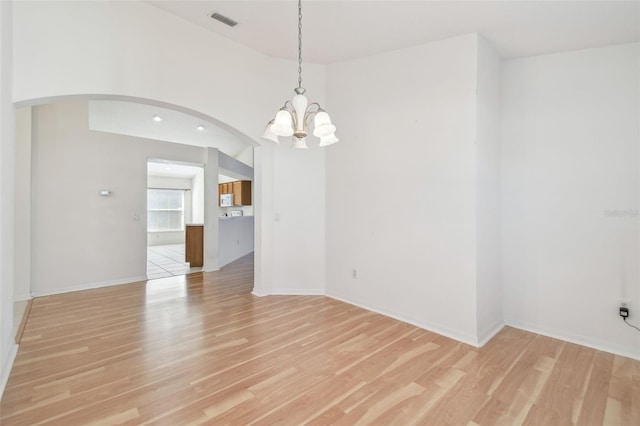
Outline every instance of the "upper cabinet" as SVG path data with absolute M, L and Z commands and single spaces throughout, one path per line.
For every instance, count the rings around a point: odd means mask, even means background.
M 252 182 L 244 180 L 242 181 L 237 181 L 219 184 L 219 195 L 226 194 L 233 194 L 233 206 L 247 206 L 252 205 Z M 220 196 L 219 198 L 219 206 L 221 203 Z
M 232 194 L 232 183 L 220 183 L 219 186 L 219 206 L 222 204 L 221 197 L 224 194 Z
M 244 181 L 236 181 L 232 182 L 233 196 L 233 202 L 234 206 L 247 206 L 252 204 L 252 192 L 251 181 Z

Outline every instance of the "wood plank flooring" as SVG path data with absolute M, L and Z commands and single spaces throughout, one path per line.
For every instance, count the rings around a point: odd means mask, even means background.
M 0 408 L 1 425 L 194 425 L 198 424 L 265 425 L 283 424 L 344 425 L 366 424 L 423 425 L 640 425 L 640 362 L 506 327 L 483 349 L 476 349 L 430 332 L 326 297 L 274 296 L 259 298 L 252 295 L 253 260 L 250 255 L 215 273 L 204 273 L 34 299 L 21 344 Z

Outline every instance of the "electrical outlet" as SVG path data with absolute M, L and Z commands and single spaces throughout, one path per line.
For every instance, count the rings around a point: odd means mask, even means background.
M 630 314 L 631 301 L 627 299 L 620 299 L 619 302 L 619 315 L 624 319 L 628 318 Z
M 352 269 L 352 277 L 353 279 L 357 279 L 358 278 L 357 271 L 356 269 Z

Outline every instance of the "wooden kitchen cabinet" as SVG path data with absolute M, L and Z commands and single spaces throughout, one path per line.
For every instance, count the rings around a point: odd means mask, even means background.
M 233 202 L 234 206 L 244 206 L 252 204 L 252 191 L 251 187 L 252 182 L 244 180 L 242 181 L 236 181 L 232 182 L 233 198 Z
M 186 225 L 185 248 L 185 262 L 189 262 L 191 267 L 203 267 L 203 244 L 204 238 L 203 225 Z
M 220 183 L 218 186 L 218 190 L 219 196 L 218 205 L 221 205 L 221 195 L 226 194 L 232 194 L 233 192 L 233 187 L 231 182 L 227 183 Z

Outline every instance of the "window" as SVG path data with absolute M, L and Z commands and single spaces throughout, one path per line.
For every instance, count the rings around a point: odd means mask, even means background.
M 148 212 L 147 219 L 147 228 L 149 232 L 174 231 L 184 231 L 184 190 L 162 189 L 147 189 L 147 206 Z

